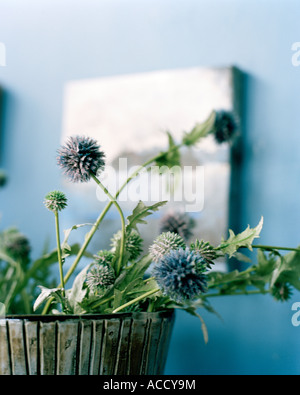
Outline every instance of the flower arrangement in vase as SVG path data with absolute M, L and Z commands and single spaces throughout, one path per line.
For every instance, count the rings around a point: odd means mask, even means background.
M 144 363 L 146 352 L 154 347 L 150 339 L 157 345 L 162 338 L 167 345 L 167 335 L 160 329 L 159 334 L 150 332 L 150 327 L 155 327 L 154 315 L 167 312 L 168 334 L 173 322 L 170 317 L 176 309 L 182 309 L 200 319 L 205 341 L 209 340 L 207 330 L 199 311 L 200 307 L 215 312 L 209 300 L 217 296 L 248 294 L 270 294 L 277 300 L 286 301 L 290 296 L 293 288 L 300 290 L 300 249 L 258 245 L 253 242 L 259 237 L 263 224 L 263 217 L 253 229 L 249 226 L 238 235 L 229 229 L 229 238 L 220 240 L 219 245 L 213 246 L 206 240 L 191 240 L 193 220 L 184 213 L 169 214 L 162 220 L 161 232 L 149 247 L 149 253 L 142 256 L 142 240 L 139 230 L 139 225 L 145 225 L 147 217 L 165 205 L 166 201 L 160 202 L 147 206 L 140 200 L 126 220 L 118 200 L 120 193 L 143 170 L 153 165 L 173 167 L 180 164 L 180 148 L 194 146 L 209 135 L 214 135 L 217 143 L 229 142 L 236 137 L 238 127 L 235 117 L 228 111 L 213 111 L 203 123 L 198 124 L 190 131 L 184 134 L 180 143 L 176 143 L 169 132 L 169 147 L 148 160 L 131 174 L 114 196 L 108 190 L 100 180 L 99 175 L 105 167 L 105 154 L 96 140 L 83 136 L 72 137 L 58 150 L 57 162 L 69 180 L 75 183 L 95 182 L 106 194 L 108 202 L 86 234 L 82 245 L 70 246 L 68 242 L 72 231 L 84 225 L 76 225 L 64 232 L 65 238 L 61 240 L 59 218 L 68 203 L 66 195 L 57 189 L 45 195 L 44 206 L 53 213 L 57 246 L 49 258 L 52 263 L 58 263 L 60 282 L 56 287 L 40 286 L 40 293 L 33 304 L 33 311 L 39 311 L 42 322 L 55 315 L 60 323 L 70 317 L 108 317 L 113 320 L 123 314 L 123 322 L 117 326 L 117 345 L 105 334 L 105 349 L 123 349 L 120 333 L 125 333 L 125 343 L 135 330 L 131 323 L 127 329 L 126 319 L 133 313 L 139 317 L 146 313 L 142 326 L 148 330 L 139 336 L 143 339 L 138 349 L 143 351 L 137 364 L 144 367 L 138 374 L 150 372 L 146 367 L 151 365 L 148 359 Z M 68 283 L 78 266 L 96 232 L 105 231 L 101 226 L 103 220 L 113 205 L 120 217 L 120 229 L 112 238 L 111 246 L 90 257 L 90 261 L 76 276 L 70 287 Z M 221 272 L 213 270 L 214 262 L 221 257 L 225 258 L 249 259 L 240 252 L 245 248 L 258 250 L 257 259 L 244 270 Z M 95 353 L 97 324 L 93 322 L 90 330 L 88 349 L 93 350 L 93 361 L 97 360 L 96 369 L 90 362 L 88 370 L 103 374 L 120 372 L 118 367 L 106 369 Z M 67 271 L 65 261 L 70 255 L 75 257 Z M 73 374 L 79 373 L 81 364 L 73 362 Z M 73 360 L 78 353 L 79 342 L 77 334 L 77 342 L 72 355 Z M 126 358 L 118 356 L 115 360 L 128 359 L 132 345 L 126 351 Z M 76 327 L 75 334 L 83 333 L 85 327 L 81 320 L 81 330 Z M 61 372 L 62 363 L 50 369 Z M 125 374 L 134 372 L 127 367 L 120 370 Z M 149 370 L 157 373 L 163 370 L 163 362 L 158 370 Z M 156 349 L 154 353 L 157 359 L 161 352 Z M 290 250 L 285 256 L 280 251 Z M 136 363 L 131 360 L 131 367 Z M 41 372 L 41 367 L 35 369 Z M 106 322 L 105 327 L 111 326 Z

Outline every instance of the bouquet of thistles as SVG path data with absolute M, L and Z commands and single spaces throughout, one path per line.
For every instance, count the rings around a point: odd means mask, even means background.
M 145 226 L 147 217 L 168 203 L 164 201 L 147 206 L 141 200 L 126 219 L 117 198 L 131 180 L 135 179 L 141 171 L 153 165 L 173 167 L 180 164 L 180 148 L 194 146 L 209 135 L 213 135 L 219 144 L 232 143 L 238 134 L 238 124 L 233 114 L 226 111 L 213 111 L 203 123 L 196 124 L 191 131 L 184 133 L 180 142 L 176 143 L 172 135 L 168 133 L 169 145 L 167 149 L 146 161 L 127 179 L 116 194 L 112 195 L 101 181 L 98 175 L 105 169 L 105 155 L 97 141 L 91 138 L 83 136 L 70 137 L 66 143 L 58 150 L 57 162 L 68 179 L 73 183 L 94 182 L 103 190 L 107 197 L 107 204 L 86 233 L 82 245 L 75 248 L 68 243 L 71 232 L 83 225 L 76 225 L 64 232 L 64 240 L 61 239 L 59 217 L 67 205 L 67 196 L 57 189 L 46 194 L 44 205 L 53 213 L 57 242 L 56 255 L 61 283 L 53 288 L 40 286 L 41 291 L 35 301 L 33 308 L 43 314 L 98 314 L 140 311 L 151 312 L 177 308 L 182 309 L 200 318 L 206 341 L 207 335 L 205 324 L 199 313 L 201 307 L 213 312 L 210 299 L 217 296 L 249 294 L 270 294 L 277 300 L 284 301 L 289 299 L 293 288 L 300 290 L 300 249 L 259 245 L 254 243 L 259 236 L 263 225 L 263 217 L 255 227 L 248 226 L 243 232 L 236 234 L 230 229 L 227 238 L 223 238 L 217 246 L 203 239 L 192 239 L 193 220 L 185 213 L 170 213 L 161 220 L 161 232 L 150 246 L 147 254 L 143 256 L 142 239 L 139 230 L 139 226 Z M 100 225 L 112 206 L 116 209 L 120 218 L 120 230 L 112 237 L 111 244 L 105 249 L 99 251 L 94 255 L 88 254 L 87 248 L 96 232 L 106 232 Z M 234 258 L 248 262 L 248 269 L 223 272 L 214 270 L 215 261 L 221 258 Z M 257 257 L 249 262 L 249 257 L 242 253 L 242 249 L 257 250 Z M 85 255 L 90 257 L 85 267 L 78 272 L 78 264 Z M 74 258 L 70 265 L 64 265 L 67 258 Z M 281 252 L 285 250 L 290 250 L 284 256 Z M 69 286 L 71 275 L 73 280 Z

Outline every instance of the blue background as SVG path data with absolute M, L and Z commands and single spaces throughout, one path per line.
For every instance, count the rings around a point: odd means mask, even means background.
M 290 0 L 42 0 L 0 0 L 0 41 L 6 45 L 7 65 L 0 68 L 0 84 L 5 90 L 2 126 L 0 166 L 6 170 L 10 178 L 9 184 L 1 193 L 0 211 L 3 215 L 1 227 L 15 225 L 31 238 L 33 254 L 38 255 L 49 230 L 49 214 L 41 202 L 48 191 L 59 187 L 60 172 L 55 164 L 55 152 L 59 145 L 62 125 L 63 85 L 69 80 L 166 69 L 200 66 L 222 66 L 235 65 L 245 73 L 244 87 L 243 156 L 240 195 L 241 202 L 240 227 L 257 224 L 261 215 L 265 218 L 260 244 L 295 246 L 300 243 L 299 223 L 300 219 L 300 161 L 299 157 L 300 137 L 299 128 L 300 68 L 292 65 L 292 44 L 300 40 L 300 2 Z M 276 303 L 267 296 L 228 297 L 212 301 L 213 305 L 222 316 L 223 320 L 204 312 L 203 316 L 209 328 L 209 343 L 204 346 L 200 324 L 197 319 L 182 312 L 178 313 L 165 374 L 300 374 L 300 329 L 291 325 L 292 303 L 300 300 L 300 295 L 296 292 L 291 301 L 284 304 Z

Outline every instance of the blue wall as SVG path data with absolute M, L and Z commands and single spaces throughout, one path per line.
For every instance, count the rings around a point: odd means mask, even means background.
M 2 126 L 0 167 L 4 167 L 10 177 L 9 185 L 1 194 L 0 210 L 3 214 L 1 228 L 14 224 L 30 237 L 36 256 L 40 253 L 41 245 L 49 230 L 49 214 L 41 204 L 46 192 L 59 186 L 59 170 L 55 165 L 55 152 L 60 142 L 63 84 L 68 80 L 183 67 L 235 65 L 246 73 L 245 85 L 244 156 L 242 165 L 241 206 L 241 226 L 256 224 L 262 214 L 266 219 L 260 243 L 293 246 L 300 243 L 299 223 L 300 219 L 300 164 L 299 153 L 300 141 L 299 124 L 300 69 L 291 64 L 293 42 L 300 41 L 299 32 L 300 3 L 296 0 L 93 0 L 0 0 L 0 42 L 5 43 L 7 54 L 7 67 L 0 67 L 0 83 L 6 91 Z M 237 374 L 263 373 L 267 374 L 300 373 L 300 329 L 291 325 L 291 302 L 300 300 L 300 295 L 296 293 L 290 302 L 283 304 L 275 303 L 265 296 L 216 299 L 213 304 L 223 317 L 223 323 L 213 315 L 203 314 L 209 328 L 210 342 L 204 346 L 198 320 L 183 313 L 178 314 L 166 370 L 170 374 L 212 374 L 216 373 Z

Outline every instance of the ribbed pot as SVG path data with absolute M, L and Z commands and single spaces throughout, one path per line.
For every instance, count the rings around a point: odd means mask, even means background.
M 162 374 L 167 356 L 170 337 L 174 321 L 174 310 L 153 313 L 122 313 L 110 315 L 56 316 L 40 316 L 36 315 L 20 316 L 7 316 L 0 319 L 0 375 L 141 375 Z

